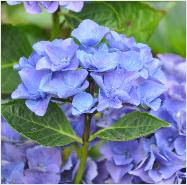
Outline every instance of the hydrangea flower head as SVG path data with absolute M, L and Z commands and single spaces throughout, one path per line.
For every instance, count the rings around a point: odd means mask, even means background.
M 149 138 L 140 138 L 131 142 L 138 143 L 137 146 L 131 143 L 128 150 L 128 142 L 123 142 L 115 143 L 109 142 L 102 146 L 100 150 L 103 155 L 101 159 L 104 167 L 105 164 L 103 173 L 107 170 L 109 174 L 105 178 L 111 183 L 145 183 L 180 183 L 185 181 L 185 176 L 183 171 L 185 167 L 186 155 L 186 117 L 185 119 L 186 106 L 185 102 L 186 98 L 185 87 L 185 72 L 175 75 L 178 68 L 178 65 L 185 66 L 185 60 L 178 56 L 171 54 L 165 54 L 163 55 L 159 54 L 159 58 L 165 61 L 163 69 L 166 75 L 168 89 L 163 95 L 162 93 L 163 104 L 157 111 L 151 110 L 150 113 L 170 123 L 171 127 L 159 129 L 156 133 L 149 136 Z M 119 109 L 110 109 L 104 112 L 103 118 L 99 120 L 97 124 L 102 127 L 109 127 L 124 114 L 128 113 L 128 109 L 126 106 Z M 149 70 L 152 75 L 158 70 L 157 69 L 161 70 L 161 61 L 156 59 L 151 64 Z M 146 95 L 146 89 L 142 89 L 142 96 L 148 97 L 149 94 Z M 129 153 L 133 147 L 132 155 L 127 156 L 125 150 Z M 123 163 L 129 162 L 128 169 L 124 167 Z M 138 177 L 137 181 L 135 181 L 134 177 Z M 149 90 L 155 90 L 150 87 Z M 153 97 L 154 93 L 150 93 Z M 102 174 L 98 177 L 102 178 Z M 156 79 L 157 84 L 159 79 Z M 145 80 L 147 84 L 149 81 Z
M 26 106 L 32 111 L 41 116 L 45 114 L 49 101 L 54 98 L 69 98 L 72 102 L 72 114 L 77 115 L 88 113 L 93 113 L 95 110 L 102 111 L 108 108 L 122 108 L 124 104 L 128 104 L 135 106 L 142 104 L 147 106 L 156 111 L 161 106 L 161 94 L 167 89 L 165 85 L 166 79 L 161 68 L 161 61 L 153 57 L 150 49 L 147 45 L 140 43 L 136 43 L 133 38 L 128 38 L 123 35 L 110 30 L 106 27 L 102 26 L 91 20 L 87 19 L 80 23 L 80 25 L 72 31 L 73 38 L 61 39 L 57 39 L 53 41 L 40 41 L 33 45 L 34 51 L 28 59 L 21 57 L 19 64 L 15 65 L 15 69 L 19 70 L 19 74 L 21 78 L 22 82 L 11 96 L 15 99 L 26 99 Z M 99 87 L 98 94 L 96 91 L 87 93 L 83 91 L 89 91 L 91 86 Z M 53 6 L 46 2 L 45 7 Z M 78 45 L 75 39 L 79 41 Z

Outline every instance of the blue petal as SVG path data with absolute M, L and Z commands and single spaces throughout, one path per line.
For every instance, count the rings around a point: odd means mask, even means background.
M 51 69 L 51 64 L 48 58 L 47 57 L 43 57 L 39 60 L 38 61 L 36 65 L 36 70 L 49 69 Z
M 73 107 L 72 112 L 73 115 L 77 115 L 82 113 L 89 112 L 89 111 L 92 107 L 94 102 L 94 100 L 91 94 L 84 92 L 82 92 L 74 96 L 72 103 Z
M 41 146 L 35 146 L 35 147 L 27 149 L 26 151 L 27 161 L 28 159 L 28 164 L 30 169 L 34 169 L 40 171 L 54 173 L 59 173 L 60 171 L 60 167 L 62 163 L 61 158 L 61 152 L 59 149 L 55 148 L 48 148 Z
M 143 62 L 140 57 L 140 54 L 138 52 L 132 51 L 129 51 L 121 53 L 121 57 L 120 64 L 119 64 L 121 68 L 126 69 L 128 71 L 137 71 L 143 68 Z
M 48 96 L 44 99 L 29 100 L 29 99 L 25 102 L 27 107 L 33 112 L 37 115 L 40 116 L 44 116 L 45 112 L 46 113 L 49 101 L 50 101 L 50 96 Z
M 111 31 L 110 33 L 106 35 L 106 38 L 112 48 L 116 48 L 122 51 L 126 51 L 130 49 L 128 48 L 131 48 L 136 44 L 134 39 L 133 37 L 129 38 L 125 37 L 125 35 L 121 34 L 116 33 L 118 32 Z
M 48 81 L 44 84 L 42 81 L 43 86 L 39 88 L 42 91 L 56 95 L 60 97 L 61 98 L 66 98 L 68 97 L 76 94 L 87 88 L 89 84 L 87 83 L 89 82 L 85 81 L 88 74 L 88 73 L 86 70 L 82 69 L 81 70 L 75 71 L 64 71 L 63 73 L 59 72 L 55 73 L 52 77 L 52 79 L 48 78 Z
M 161 102 L 160 99 L 157 99 L 161 94 L 167 90 L 166 86 L 153 81 L 147 80 L 147 81 L 143 83 L 143 84 L 138 87 L 138 94 L 140 95 L 142 103 L 147 105 L 150 106 L 156 110 L 160 105 Z
M 52 13 L 53 13 L 58 9 L 59 3 L 56 1 L 49 1 L 51 2 L 44 1 L 39 2 L 41 3 L 44 8 L 45 8 L 47 12 Z
M 28 169 L 24 171 L 24 184 L 58 184 L 60 180 L 60 176 L 59 174 L 51 173 L 46 173 L 35 170 L 29 169 Z
M 118 63 L 120 59 L 120 54 L 118 53 L 111 53 L 104 51 L 97 51 L 92 54 L 88 53 L 87 53 L 84 51 L 81 50 L 77 52 L 77 56 L 79 59 L 82 66 L 87 69 L 97 72 L 102 72 L 114 69 L 116 68 Z
M 45 55 L 45 49 L 47 45 L 50 45 L 50 42 L 48 41 L 40 41 L 36 43 L 32 46 L 35 51 L 40 55 Z
M 34 69 L 29 68 L 25 68 L 20 71 L 19 70 L 19 74 L 23 82 L 23 83 L 27 89 L 30 94 L 36 94 L 38 90 L 40 83 L 40 82 L 45 75 L 48 74 L 48 71 L 43 71 L 45 70 L 39 71 L 38 71 Z
M 71 35 L 77 39 L 83 46 L 88 47 L 97 45 L 103 38 L 109 30 L 107 27 L 104 27 L 99 25 L 93 21 L 88 19 L 86 19 L 79 24 L 78 28 L 74 29 Z
M 25 1 L 24 3 L 23 1 L 25 9 L 28 13 L 33 14 L 41 13 L 41 8 L 39 6 L 38 2 L 29 1 Z
M 21 85 L 18 85 L 17 89 L 11 94 L 11 98 L 14 99 L 27 99 L 31 97 L 31 95 L 28 91 L 26 87 L 25 88 L 24 84 L 19 84 Z
M 60 6 L 64 6 L 64 8 L 65 8 L 72 11 L 76 12 L 80 12 L 82 10 L 84 3 L 83 1 L 59 1 Z

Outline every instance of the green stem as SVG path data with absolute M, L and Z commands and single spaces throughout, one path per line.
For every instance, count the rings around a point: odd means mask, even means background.
M 51 40 L 52 40 L 59 37 L 60 35 L 60 21 L 59 12 L 60 10 L 59 9 L 54 13 L 52 15 L 52 27 Z
M 80 184 L 82 180 L 84 172 L 86 165 L 88 154 L 89 143 L 90 131 L 91 120 L 94 113 L 90 114 L 85 114 L 84 129 L 83 135 L 82 138 L 83 146 L 82 144 L 81 152 L 79 169 L 78 170 L 75 178 L 74 181 L 75 184 Z M 90 76 L 88 77 L 89 83 L 89 89 L 88 87 L 87 92 L 92 94 L 94 97 L 95 89 L 95 84 L 91 77 Z
M 90 130 L 90 126 L 92 115 L 93 114 L 85 114 L 85 121 L 83 137 L 82 136 L 83 144 L 81 150 L 80 163 L 79 168 L 76 175 L 74 182 L 75 184 L 79 184 L 81 183 L 84 172 L 86 165 L 88 153 L 89 141 Z

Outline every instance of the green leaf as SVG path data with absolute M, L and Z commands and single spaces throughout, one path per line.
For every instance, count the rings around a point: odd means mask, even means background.
M 66 19 L 73 28 L 78 26 L 81 21 L 85 19 L 90 19 L 95 21 L 100 24 L 108 27 L 113 30 L 126 35 L 135 37 L 137 41 L 143 42 L 147 41 L 157 26 L 164 14 L 164 11 L 155 9 L 144 3 L 138 2 L 86 2 L 83 9 L 80 13 L 74 13 L 70 12 L 65 14 Z
M 103 139 L 113 141 L 124 141 L 133 140 L 137 138 L 145 136 L 152 133 L 158 129 L 162 127 L 166 127 L 170 125 L 169 124 L 147 113 L 137 112 L 132 112 L 123 117 L 110 127 L 103 129 L 100 130 L 94 134 L 90 137 L 90 140 L 92 140 L 97 137 Z
M 70 124 L 67 120 L 62 110 L 54 103 L 50 103 L 46 114 L 42 117 L 37 116 L 29 110 L 25 106 L 24 102 L 20 101 L 14 101 L 16 102 L 11 102 L 7 104 L 3 104 L 2 107 L 2 114 L 3 116 L 10 125 L 23 136 L 35 141 L 40 144 L 47 146 L 61 146 L 69 144 L 75 141 L 81 143 L 81 139 L 77 137 L 72 129 Z
M 149 41 L 149 44 L 155 53 L 175 53 L 180 55 L 184 57 L 186 56 L 186 9 L 185 2 L 174 2 L 175 4 L 176 5 L 169 9 L 168 13 L 166 15 L 162 20 L 152 36 Z
M 48 31 L 48 30 L 43 29 L 40 27 L 36 25 L 32 24 L 19 24 L 21 25 L 16 25 L 16 26 L 20 31 L 24 32 L 24 33 L 27 37 L 31 45 L 32 45 L 39 41 L 44 40 L 48 40 L 50 39 L 50 35 Z
M 15 27 L 11 25 L 4 25 L 6 24 L 2 25 L 2 40 L 1 42 L 2 46 L 1 71 L 2 69 L 1 78 L 2 79 L 1 90 L 2 94 L 10 94 L 16 88 L 19 83 L 20 80 L 17 72 L 13 70 L 13 65 L 18 62 L 20 57 L 22 56 L 26 56 L 26 57 L 30 54 L 31 50 L 31 46 L 24 33 L 19 30 Z

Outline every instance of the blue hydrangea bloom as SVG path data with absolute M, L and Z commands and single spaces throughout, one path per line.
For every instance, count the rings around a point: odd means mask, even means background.
M 91 71 L 98 72 L 102 72 L 112 70 L 114 70 L 117 66 L 121 56 L 119 53 L 115 52 L 110 52 L 105 49 L 104 50 L 101 46 L 100 48 L 93 50 L 89 52 L 85 50 L 78 50 L 77 52 L 77 56 L 80 62 L 80 65 L 84 68 Z
M 162 93 L 166 91 L 166 89 L 165 85 L 152 81 L 142 81 L 138 79 L 140 79 L 140 75 L 134 72 L 125 72 L 124 70 L 120 69 L 118 70 L 117 70 L 105 73 L 91 73 L 91 75 L 98 85 L 99 85 L 100 89 L 98 101 L 99 101 L 98 110 L 100 111 L 108 107 L 115 108 L 121 108 L 123 105 L 123 103 L 128 103 L 136 105 L 138 105 L 141 103 L 146 105 L 150 107 L 154 110 L 157 110 L 160 106 L 161 102 L 161 98 L 158 98 Z
M 176 154 L 169 150 L 166 150 L 164 149 L 160 151 L 159 149 L 153 146 L 151 146 L 149 155 L 138 165 L 138 167 L 130 172 L 129 173 L 133 175 L 139 176 L 142 180 L 148 183 L 159 183 L 157 182 L 164 180 L 162 179 L 167 179 L 171 177 L 173 175 L 179 170 L 185 167 L 185 160 L 180 159 Z
M 107 160 L 106 163 L 106 168 L 112 179 L 113 184 L 114 183 L 121 183 L 123 178 L 127 178 L 128 174 L 134 167 L 137 164 L 145 157 L 145 153 L 138 141 L 129 141 L 127 142 L 109 142 L 101 147 L 100 150 L 101 152 Z
M 138 94 L 141 100 L 141 104 L 146 105 L 152 109 L 154 110 L 158 110 L 161 104 L 161 99 L 158 97 L 162 94 L 167 90 L 167 87 L 165 85 L 152 81 L 148 81 L 148 80 L 142 84 L 138 87 Z
M 147 45 L 140 43 L 136 43 L 133 38 L 128 38 L 115 32 L 111 31 L 106 27 L 101 26 L 91 20 L 86 19 L 72 32 L 72 36 L 80 42 L 79 47 L 72 38 L 64 39 L 57 39 L 51 42 L 47 41 L 41 41 L 33 45 L 34 51 L 27 60 L 24 56 L 20 59 L 19 64 L 15 65 L 15 69 L 19 70 L 20 77 L 23 81 L 12 95 L 13 99 L 26 99 L 26 106 L 32 111 L 41 116 L 45 114 L 49 101 L 52 97 L 59 98 L 68 98 L 82 92 L 89 87 L 89 83 L 86 78 L 90 75 L 99 87 L 99 93 L 94 95 L 98 100 L 97 110 L 102 111 L 107 108 L 122 108 L 124 104 L 129 104 L 137 106 L 141 104 L 145 105 L 156 111 L 161 106 L 161 95 L 166 89 L 165 85 L 166 80 L 161 68 L 161 61 L 152 57 L 151 49 Z M 88 105 L 87 109 L 79 106 L 77 102 L 82 102 L 82 96 L 78 95 L 74 98 L 73 107 L 73 114 L 89 113 L 93 112 Z M 90 106 L 92 101 L 90 97 L 88 102 Z M 108 43 L 105 42 L 104 38 L 108 39 Z M 31 82 L 29 78 L 37 82 Z M 45 5 L 48 6 L 48 1 Z
M 36 146 L 36 147 L 28 149 L 26 152 L 26 156 L 28 160 L 28 165 L 30 169 L 33 169 L 44 172 L 56 173 L 60 172 L 60 167 L 62 163 L 61 158 L 61 153 L 60 149 L 54 148 L 47 148 L 40 146 Z
M 41 7 L 45 8 L 45 9 L 48 13 L 52 13 L 56 12 L 59 7 L 59 6 L 63 6 L 66 9 L 76 12 L 80 12 L 82 10 L 84 3 L 83 1 L 76 2 L 72 1 L 7 1 L 7 4 L 11 5 L 15 5 L 19 4 L 23 2 L 25 10 L 29 13 L 32 14 L 38 14 L 42 12 L 42 11 Z
M 162 129 L 161 129 L 155 133 L 156 142 L 158 147 L 161 148 L 175 149 L 174 148 L 174 142 L 175 140 L 178 136 L 178 132 L 176 128 L 171 126 L 170 128 Z
M 44 92 L 49 93 L 60 98 L 66 98 L 74 95 L 84 90 L 89 86 L 89 82 L 86 79 L 88 73 L 86 70 L 82 69 L 75 71 L 70 71 L 58 72 L 48 75 L 47 75 L 42 84 L 40 87 L 40 90 Z
M 122 168 L 116 164 L 113 158 L 111 163 L 111 158 L 114 154 L 112 150 L 107 149 L 106 145 L 110 146 L 108 142 L 104 147 L 101 147 L 101 152 L 103 149 L 104 158 L 108 160 L 104 164 L 108 163 L 109 160 L 111 165 L 104 169 L 110 169 L 111 171 L 110 177 L 105 177 L 105 182 L 107 178 L 107 182 L 114 183 L 114 179 L 118 175 L 112 175 L 118 172 L 122 177 L 119 182 L 134 183 L 134 177 L 138 177 L 141 178 L 139 183 L 179 183 L 184 182 L 185 178 L 184 174 L 181 170 L 185 168 L 186 154 L 186 136 L 185 132 L 186 128 L 185 109 L 185 102 L 186 94 L 184 89 L 185 79 L 184 75 L 175 76 L 174 68 L 181 64 L 185 62 L 182 58 L 175 56 L 174 59 L 168 57 L 166 58 L 172 60 L 168 68 L 167 64 L 164 65 L 164 71 L 166 71 L 167 82 L 167 86 L 168 90 L 162 95 L 162 99 L 164 99 L 163 104 L 159 110 L 155 111 L 151 111 L 152 114 L 166 121 L 170 122 L 172 126 L 168 128 L 164 128 L 159 130 L 151 137 L 149 139 L 143 138 L 138 142 L 138 146 L 141 147 L 140 151 L 133 152 L 133 155 L 137 156 L 141 156 L 139 163 L 133 163 L 133 167 L 127 174 L 123 176 L 123 173 L 124 168 Z M 123 115 L 125 114 L 125 109 L 121 108 L 117 111 L 112 109 L 109 111 L 105 111 L 104 119 L 108 120 L 109 123 L 105 123 L 102 119 L 98 121 L 99 126 L 106 127 L 111 125 Z M 154 66 L 160 67 L 160 61 L 156 61 L 158 62 L 153 63 L 150 69 L 154 74 Z M 119 151 L 123 151 L 123 144 L 119 142 Z M 116 153 L 115 154 L 121 159 L 118 161 L 122 162 L 120 152 Z M 116 142 L 111 148 L 115 148 Z M 177 64 L 173 66 L 173 62 Z M 159 83 L 158 79 L 156 82 Z M 120 174 L 120 170 L 122 171 Z
M 136 80 L 140 76 L 135 73 L 131 72 L 124 72 L 124 70 L 114 70 L 116 71 L 112 71 L 104 73 L 91 73 L 91 75 L 98 85 L 99 85 L 100 89 L 98 100 L 99 102 L 97 110 L 99 111 L 103 110 L 108 107 L 115 108 L 120 108 L 124 105 L 121 103 L 129 103 L 137 105 L 139 105 L 140 101 L 138 95 L 133 86 L 135 86 L 136 82 Z
M 26 99 L 26 106 L 37 115 L 42 116 L 44 115 L 47 109 L 49 101 L 51 97 L 45 93 L 40 91 L 39 89 L 42 78 L 47 74 L 48 74 L 48 71 L 38 71 L 34 69 L 30 68 L 25 68 L 19 71 L 19 72 L 22 82 L 18 87 L 12 94 L 11 97 L 14 99 Z
M 178 55 L 172 54 L 158 54 L 158 58 L 163 61 L 163 64 L 164 70 L 167 76 L 170 80 L 174 80 L 174 79 L 180 82 L 184 82 L 186 79 L 186 63 L 185 59 Z
M 41 58 L 37 61 L 36 66 L 36 68 L 37 70 L 48 69 L 52 71 L 60 71 L 75 70 L 79 65 L 78 60 L 75 55 L 75 53 L 78 47 L 78 45 L 74 43 L 73 39 L 69 38 L 70 39 L 61 40 L 63 39 L 57 39 L 51 42 L 47 41 L 42 41 L 37 43 L 33 45 L 34 50 L 39 54 Z
M 79 115 L 85 113 L 92 113 L 96 110 L 95 106 L 93 109 L 93 107 L 96 102 L 96 101 L 92 96 L 91 94 L 84 92 L 80 92 L 82 93 L 77 94 L 73 97 L 72 106 L 73 106 L 72 109 L 72 114 L 75 115 Z
M 19 162 L 7 163 L 2 162 L 1 175 L 1 182 L 4 184 L 17 184 L 24 183 L 23 176 L 24 167 L 24 163 L 23 162 Z
M 26 161 L 25 152 L 25 147 L 23 144 L 22 147 L 14 145 L 14 144 L 9 141 L 9 143 L 7 142 L 3 142 L 2 145 L 2 151 L 3 149 L 2 156 L 1 154 L 3 160 L 9 162 L 15 162 L 20 161 L 24 162 Z
M 79 165 L 79 161 L 75 152 L 71 153 L 67 161 L 62 157 L 61 152 L 63 152 L 63 148 L 47 148 L 43 146 L 37 145 L 32 142 L 28 140 L 20 140 L 15 142 L 15 140 L 6 140 L 2 139 L 2 165 L 1 182 L 3 183 L 18 184 L 22 183 L 23 184 L 45 184 L 72 183 L 76 173 Z M 88 157 L 86 169 L 84 176 L 83 183 L 92 183 L 93 179 L 97 176 L 97 166 L 96 162 L 89 158 Z M 2 133 L 6 133 L 7 138 L 11 138 L 13 134 L 15 135 L 17 133 L 10 128 L 8 130 L 2 125 Z

